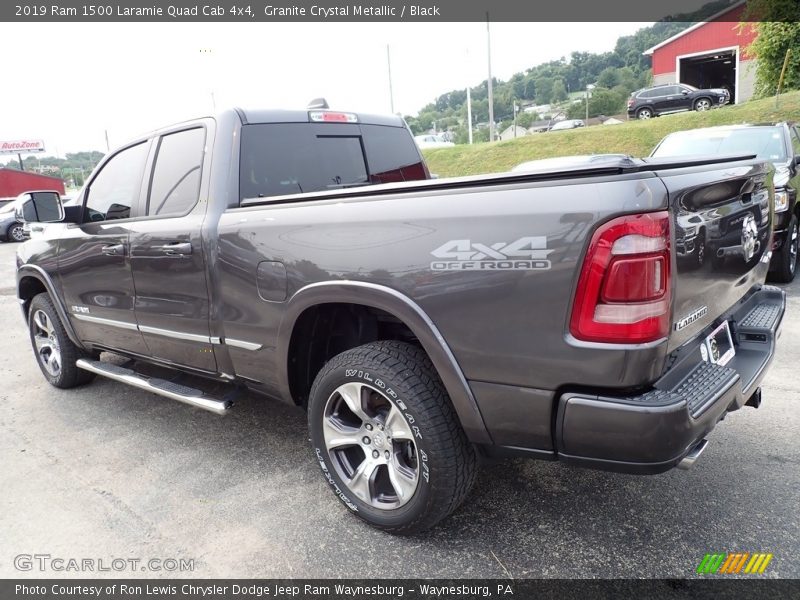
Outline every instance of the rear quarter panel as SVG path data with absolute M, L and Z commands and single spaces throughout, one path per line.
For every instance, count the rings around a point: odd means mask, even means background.
M 587 237 L 598 223 L 623 213 L 654 211 L 667 207 L 667 189 L 652 173 L 495 185 L 469 189 L 453 189 L 231 209 L 220 216 L 217 273 L 223 302 L 221 314 L 226 336 L 254 340 L 272 350 L 287 304 L 260 300 L 256 286 L 256 266 L 259 261 L 281 262 L 286 268 L 287 299 L 309 284 L 322 281 L 365 281 L 389 287 L 411 298 L 427 313 L 450 347 L 467 379 L 551 390 L 566 384 L 625 387 L 653 380 L 659 374 L 665 353 L 665 343 L 641 347 L 604 347 L 572 341 L 566 333 L 572 294 Z M 460 262 L 507 251 L 523 238 L 535 238 L 544 261 L 535 268 L 464 270 Z M 270 379 L 262 360 L 231 350 L 237 373 L 259 380 Z M 274 369 L 285 369 L 285 365 L 273 364 Z

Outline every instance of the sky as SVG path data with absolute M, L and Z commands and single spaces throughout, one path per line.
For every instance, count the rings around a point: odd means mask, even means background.
M 374 113 L 391 113 L 386 45 L 390 47 L 394 111 L 410 116 L 444 92 L 480 83 L 487 78 L 486 23 L 287 23 L 0 23 L 0 34 L 5 50 L 0 98 L 0 140 L 43 139 L 49 156 L 87 150 L 106 151 L 105 131 L 112 149 L 132 138 L 171 123 L 213 114 L 215 110 L 235 106 L 266 108 L 303 108 L 312 98 L 325 96 L 331 108 Z M 491 28 L 492 76 L 504 80 L 526 68 L 579 51 L 600 52 L 612 50 L 619 36 L 632 34 L 647 23 L 536 23 L 492 23 Z M 14 156 L 0 156 L 2 163 Z

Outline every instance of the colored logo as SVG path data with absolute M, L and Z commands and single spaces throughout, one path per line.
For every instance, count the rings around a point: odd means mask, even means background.
M 706 554 L 697 568 L 696 572 L 699 574 L 709 574 L 713 573 L 720 574 L 763 574 L 767 567 L 773 557 L 772 553 L 748 553 L 716 553 Z

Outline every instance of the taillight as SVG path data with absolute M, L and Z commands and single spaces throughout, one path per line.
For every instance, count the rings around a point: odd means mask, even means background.
M 628 108 L 632 107 L 634 104 L 634 100 L 633 98 L 629 98 L 627 104 Z
M 671 296 L 670 287 L 669 214 L 664 211 L 620 217 L 604 224 L 594 233 L 581 269 L 570 322 L 570 332 L 575 338 L 586 341 L 613 343 L 643 343 L 663 338 L 668 334 Z

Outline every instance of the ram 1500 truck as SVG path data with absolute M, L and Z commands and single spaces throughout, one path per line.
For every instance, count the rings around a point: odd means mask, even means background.
M 384 530 L 409 534 L 431 526 L 454 510 L 468 493 L 481 456 L 511 454 L 631 473 L 656 473 L 695 462 L 710 432 L 728 412 L 761 402 L 760 383 L 773 356 L 785 308 L 783 291 L 763 284 L 769 266 L 774 213 L 772 166 L 751 157 L 634 160 L 624 157 L 606 163 L 433 181 L 402 119 L 323 110 L 283 111 L 234 110 L 154 132 L 109 154 L 94 171 L 73 207 L 62 209 L 57 194 L 30 195 L 20 210 L 27 221 L 53 222 L 18 250 L 18 295 L 40 370 L 53 386 L 70 389 L 100 375 L 217 413 L 231 410 L 230 395 L 213 389 L 245 389 L 307 408 L 312 454 L 334 494 L 358 517 Z M 679 237 L 695 214 L 714 230 L 725 253 L 719 264 L 688 265 L 675 251 L 686 244 Z

